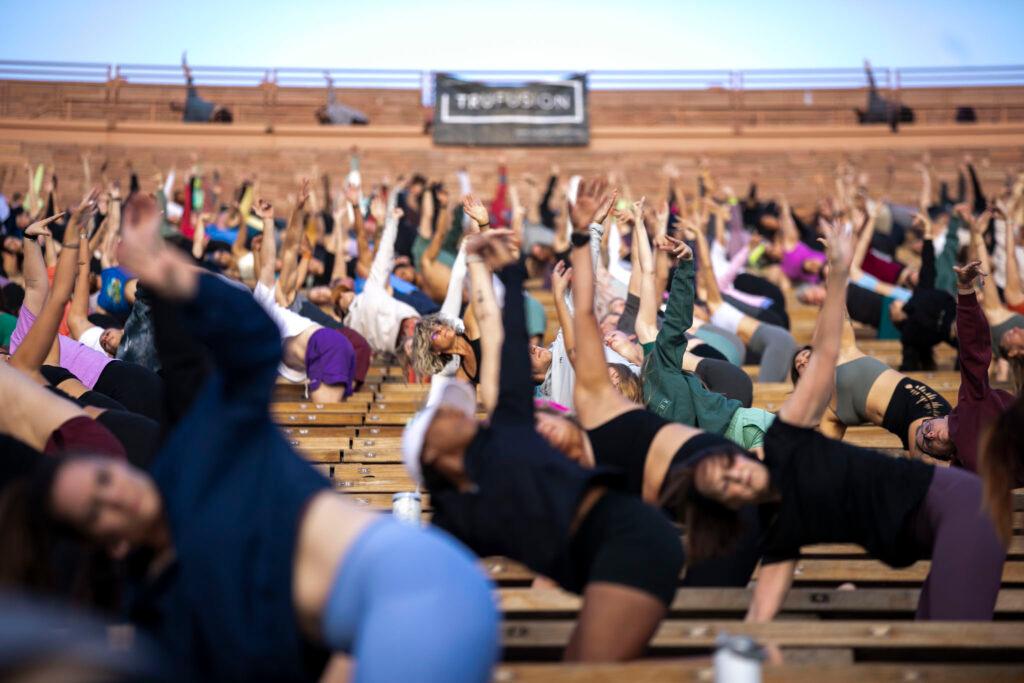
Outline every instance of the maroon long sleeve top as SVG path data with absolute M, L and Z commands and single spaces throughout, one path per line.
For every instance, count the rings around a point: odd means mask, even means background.
M 961 383 L 958 395 L 958 404 L 949 416 L 949 434 L 955 445 L 954 463 L 974 472 L 978 470 L 979 440 L 985 428 L 1014 402 L 1015 397 L 1008 392 L 992 388 L 989 383 L 988 371 L 992 356 L 990 328 L 975 294 L 962 294 L 958 294 L 956 321 L 961 365 Z M 1017 481 L 1016 486 L 1021 486 L 1024 482 Z

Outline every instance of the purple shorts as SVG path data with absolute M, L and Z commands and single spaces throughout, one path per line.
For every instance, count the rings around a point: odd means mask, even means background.
M 309 389 L 314 392 L 321 384 L 334 385 L 344 384 L 346 397 L 353 392 L 353 381 L 355 377 L 355 351 L 350 341 L 341 333 L 334 329 L 322 328 L 310 337 L 305 354 L 306 366 L 306 373 L 309 379 Z

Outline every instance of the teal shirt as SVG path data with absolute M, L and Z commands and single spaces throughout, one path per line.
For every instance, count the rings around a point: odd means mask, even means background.
M 17 324 L 17 317 L 16 317 L 5 312 L 0 312 L 0 346 L 9 347 L 11 334 L 12 334 Z
M 957 293 L 957 285 L 956 274 L 952 267 L 957 264 L 957 253 L 959 249 L 958 230 L 962 224 L 960 218 L 954 215 L 950 218 L 943 249 L 941 253 L 937 254 L 935 266 L 936 274 L 935 289 L 948 292 L 955 297 Z
M 724 434 L 736 410 L 743 406 L 740 402 L 708 390 L 695 375 L 683 371 L 681 366 L 687 343 L 685 334 L 692 324 L 694 295 L 694 265 L 692 259 L 680 262 L 674 276 L 663 325 L 655 341 L 644 345 L 645 364 L 642 374 L 644 396 L 649 410 L 666 419 L 697 427 L 709 432 Z
M 525 304 L 526 308 L 526 324 L 528 335 L 531 337 L 539 335 L 543 337 L 546 331 L 547 325 L 546 313 L 543 305 L 528 293 L 524 291 Z

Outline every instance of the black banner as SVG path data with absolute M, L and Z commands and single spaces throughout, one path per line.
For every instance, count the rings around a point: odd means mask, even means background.
M 559 81 L 526 83 L 520 85 L 500 86 L 460 80 L 444 74 L 435 74 L 435 85 L 433 140 L 440 145 L 498 146 L 586 146 L 589 142 L 586 75 L 578 75 Z

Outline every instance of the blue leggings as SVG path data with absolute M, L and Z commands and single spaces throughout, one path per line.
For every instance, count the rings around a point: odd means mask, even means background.
M 418 529 L 385 517 L 373 523 L 358 537 L 346 555 L 325 606 L 322 636 L 330 649 L 350 653 L 354 658 L 354 679 L 357 683 L 408 681 L 431 683 L 490 681 L 491 670 L 499 655 L 499 621 L 490 583 L 480 571 L 473 556 L 449 536 L 435 529 Z

